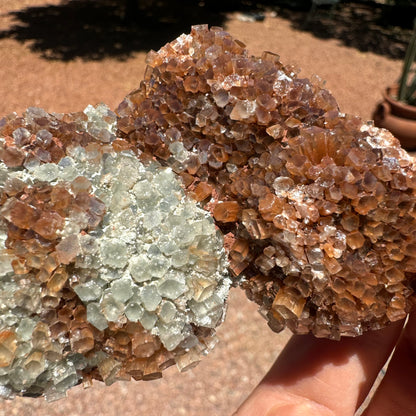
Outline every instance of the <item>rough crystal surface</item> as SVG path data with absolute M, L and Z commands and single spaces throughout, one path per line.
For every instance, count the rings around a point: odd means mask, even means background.
M 416 164 L 390 133 L 339 111 L 335 98 L 316 81 L 309 81 L 281 63 L 278 56 L 267 52 L 259 58 L 250 57 L 244 46 L 221 29 L 195 25 L 189 35 L 183 35 L 157 52 L 150 52 L 144 82 L 122 102 L 115 113 L 102 104 L 74 114 L 49 114 L 38 108 L 30 108 L 21 116 L 13 114 L 0 120 L 0 395 L 10 399 L 19 394 L 57 400 L 74 384 L 90 385 L 93 378 L 110 384 L 120 379 L 151 380 L 161 377 L 163 370 L 175 363 L 181 372 L 191 368 L 216 344 L 215 328 L 222 322 L 231 276 L 257 304 L 275 332 L 287 327 L 296 333 L 311 332 L 320 337 L 356 336 L 405 317 L 415 303 L 416 243 Z
M 223 240 L 210 215 L 186 195 L 179 179 L 171 169 L 153 161 L 141 162 L 131 146 L 120 146 L 116 137 L 115 115 L 102 105 L 72 115 L 50 115 L 31 108 L 22 118 L 11 116 L 2 126 L 0 144 L 0 331 L 0 355 L 1 383 L 8 398 L 17 393 L 32 396 L 43 395 L 49 400 L 59 399 L 73 385 L 96 378 L 110 384 L 119 379 L 152 379 L 160 377 L 162 369 L 176 363 L 181 371 L 191 367 L 183 365 L 188 359 L 194 363 L 214 345 L 215 329 L 222 321 L 230 282 Z M 198 288 L 208 284 L 213 289 L 202 299 Z M 207 315 L 204 311 L 216 309 L 219 313 Z M 11 154 L 19 154 L 18 160 L 10 160 Z M 209 263 L 209 270 L 196 265 Z M 194 307 L 195 302 L 201 307 L 197 311 Z
M 415 243 L 415 163 L 391 134 L 355 117 L 341 113 L 334 98 L 318 83 L 299 77 L 293 69 L 282 64 L 277 55 L 265 53 L 259 58 L 251 57 L 242 45 L 221 29 L 196 26 L 189 35 L 183 35 L 157 52 L 149 53 L 145 81 L 121 103 L 118 109 L 120 134 L 141 151 L 143 158 L 155 157 L 180 175 L 190 195 L 209 211 L 224 234 L 231 270 L 237 283 L 245 288 L 249 297 L 261 305 L 260 310 L 274 330 L 279 331 L 287 326 L 296 333 L 312 332 L 319 337 L 338 338 L 343 335 L 356 336 L 369 329 L 376 329 L 405 316 L 414 303 Z

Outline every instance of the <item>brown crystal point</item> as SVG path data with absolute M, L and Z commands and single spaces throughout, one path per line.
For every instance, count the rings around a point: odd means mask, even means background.
M 237 201 L 226 201 L 221 203 L 216 204 L 213 211 L 213 215 L 216 220 L 224 223 L 235 222 L 238 218 L 240 210 L 239 205 Z
M 71 331 L 70 341 L 71 339 L 71 347 L 73 351 L 77 353 L 84 354 L 93 349 L 95 344 L 94 339 L 94 335 L 90 328 L 86 327 L 82 328 L 77 328 Z
M 36 222 L 31 228 L 41 236 L 46 239 L 51 240 L 57 238 L 57 232 L 63 228 L 64 223 L 64 219 L 56 212 L 49 211 L 47 212 L 43 212 L 40 217 Z
M 195 200 L 200 201 L 202 201 L 206 199 L 211 196 L 212 192 L 212 186 L 205 182 L 200 182 L 195 188 L 193 195 L 194 195 Z
M 273 220 L 277 214 L 281 213 L 281 202 L 278 197 L 271 193 L 269 193 L 259 200 L 259 211 L 262 217 L 267 221 L 273 221 Z
M 24 152 L 20 149 L 13 147 L 9 147 L 1 150 L 0 155 L 0 159 L 4 162 L 7 167 L 16 167 L 21 166 L 25 158 Z
M 14 359 L 17 346 L 17 339 L 16 334 L 12 331 L 8 330 L 4 330 L 0 332 L 0 367 L 6 367 L 11 364 Z
M 368 329 L 381 327 L 400 318 L 410 310 L 414 298 L 412 285 L 416 270 L 414 242 L 416 171 L 415 164 L 391 134 L 353 116 L 342 114 L 330 93 L 319 85 L 300 77 L 289 67 L 284 66 L 277 55 L 266 53 L 260 58 L 251 57 L 243 45 L 221 29 L 195 25 L 192 31 L 148 56 L 146 78 L 140 89 L 128 95 L 118 109 L 120 135 L 139 149 L 143 158 L 156 157 L 179 174 L 186 173 L 185 185 L 193 197 L 212 213 L 218 227 L 236 242 L 227 247 L 231 269 L 237 283 L 241 281 L 249 296 L 261 305 L 262 313 L 275 331 L 288 325 L 294 332 L 303 333 L 310 331 L 319 336 L 338 338 L 342 335 L 356 336 Z
M 37 209 L 31 205 L 22 201 L 11 198 L 4 204 L 0 211 L 0 215 L 1 215 L 16 227 L 24 229 L 30 229 L 33 224 L 37 221 L 39 217 L 39 213 Z

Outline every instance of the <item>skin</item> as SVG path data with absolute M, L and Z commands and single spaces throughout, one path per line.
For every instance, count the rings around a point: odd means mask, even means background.
M 293 336 L 268 373 L 239 409 L 233 416 L 353 416 L 367 396 L 380 371 L 391 356 L 387 371 L 382 381 L 365 410 L 362 416 L 416 416 L 416 314 L 410 315 L 406 325 L 404 321 L 396 322 L 381 330 L 369 332 L 358 338 L 343 338 L 340 342 L 316 338 L 311 335 Z

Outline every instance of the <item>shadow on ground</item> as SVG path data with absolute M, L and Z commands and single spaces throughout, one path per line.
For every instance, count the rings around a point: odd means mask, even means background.
M 193 0 L 184 0 L 178 1 L 162 0 L 65 0 L 60 4 L 26 8 L 10 13 L 14 24 L 7 30 L 0 32 L 0 38 L 11 38 L 28 44 L 31 49 L 46 58 L 68 61 L 78 57 L 87 60 L 98 60 L 108 57 L 124 59 L 136 51 L 146 51 L 159 48 L 165 43 L 174 39 L 180 34 L 189 32 L 191 25 L 206 23 L 220 27 L 224 22 L 226 13 L 233 10 L 256 9 L 256 6 L 246 5 L 244 1 L 228 0 L 208 0 L 206 5 L 203 1 Z
M 347 2 L 331 7 L 326 7 L 311 11 L 311 0 L 183 0 L 179 2 L 170 0 L 63 0 L 61 4 L 30 7 L 10 13 L 14 24 L 8 29 L 0 32 L 0 38 L 11 38 L 23 43 L 27 43 L 31 50 L 40 54 L 47 59 L 68 61 L 78 58 L 86 60 L 99 60 L 109 57 L 117 59 L 127 59 L 133 52 L 157 49 L 167 42 L 172 40 L 182 33 L 189 32 L 190 25 L 204 23 L 219 26 L 223 25 L 229 12 L 242 11 L 248 19 L 263 19 L 265 11 L 275 10 L 279 16 L 289 19 L 295 28 L 308 31 L 321 38 L 335 38 L 347 45 L 363 51 L 369 51 L 395 58 L 402 58 L 410 35 L 410 29 L 406 28 L 406 17 L 415 13 L 414 8 L 405 14 L 400 9 L 398 22 L 391 21 L 396 9 L 368 1 L 358 2 Z
M 346 46 L 353 47 L 363 52 L 371 52 L 395 59 L 403 59 L 407 45 L 411 37 L 413 20 L 416 16 L 416 2 L 405 0 L 400 4 L 382 4 L 367 0 L 345 1 L 333 6 L 323 6 L 308 10 L 296 9 L 289 7 L 278 7 L 278 15 L 290 20 L 295 29 L 311 32 L 315 36 L 321 38 L 336 39 Z

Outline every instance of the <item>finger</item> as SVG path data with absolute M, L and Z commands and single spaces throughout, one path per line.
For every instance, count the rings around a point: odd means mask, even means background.
M 403 322 L 397 322 L 382 330 L 369 332 L 358 338 L 344 338 L 340 341 L 334 341 L 316 338 L 312 335 L 293 336 L 267 375 L 237 412 L 235 416 L 298 416 L 324 416 L 328 415 L 347 416 L 352 416 L 365 398 L 376 378 L 378 373 L 388 358 L 401 333 Z
M 366 416 L 399 416 L 416 415 L 416 400 L 415 396 L 416 390 L 416 314 L 411 315 L 389 365 L 385 376 L 364 414 Z

